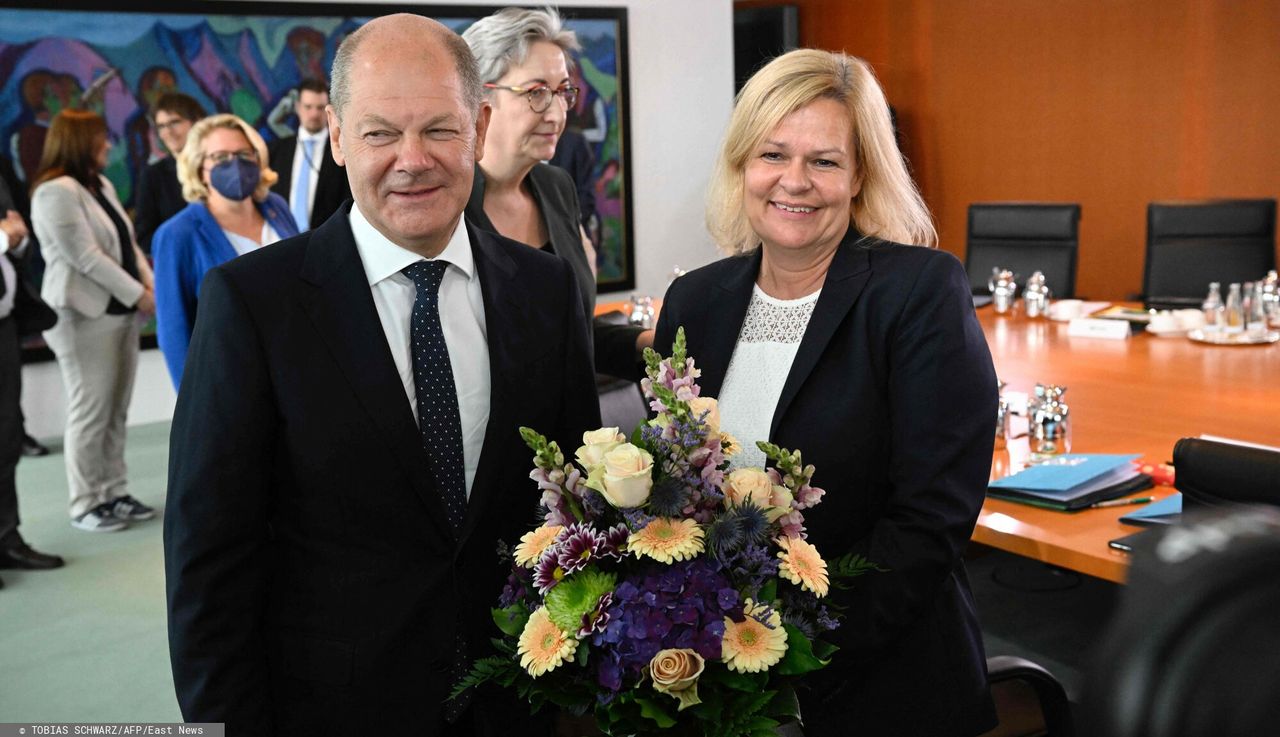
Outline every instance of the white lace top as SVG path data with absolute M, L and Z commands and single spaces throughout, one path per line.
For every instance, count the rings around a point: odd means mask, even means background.
M 783 300 L 770 297 L 756 284 L 718 399 L 722 430 L 732 435 L 742 444 L 741 452 L 730 459 L 732 468 L 764 467 L 766 458 L 754 443 L 759 440 L 767 440 L 773 416 L 785 382 L 821 290 L 797 299 Z

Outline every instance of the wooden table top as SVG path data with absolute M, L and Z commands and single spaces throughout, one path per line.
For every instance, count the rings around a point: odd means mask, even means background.
M 992 351 L 998 377 L 1013 391 L 1031 392 L 1036 382 L 1066 385 L 1065 399 L 1072 415 L 1072 452 L 1142 453 L 1144 460 L 1160 463 L 1169 460 L 1178 438 L 1209 434 L 1280 446 L 1280 345 L 1226 347 L 1200 344 L 1181 337 L 1159 337 L 1140 331 L 1126 340 L 1069 337 L 1066 323 L 997 315 L 989 305 L 977 311 Z M 1108 541 L 1142 529 L 1117 521 L 1134 506 L 1064 513 L 988 498 L 978 521 L 972 540 L 1115 582 L 1123 582 L 1128 566 L 1127 556 L 1106 546 Z M 1025 441 L 1009 443 L 1014 463 L 1025 453 Z M 1168 486 L 1135 495 L 1163 498 L 1175 491 Z

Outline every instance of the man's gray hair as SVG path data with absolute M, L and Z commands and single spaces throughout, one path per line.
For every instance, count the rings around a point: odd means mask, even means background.
M 564 28 L 562 18 L 554 8 L 548 7 L 541 10 L 507 8 L 477 21 L 464 31 L 462 38 L 469 46 L 477 61 L 481 80 L 485 82 L 495 82 L 506 74 L 511 66 L 523 64 L 528 56 L 530 45 L 540 41 L 553 43 L 563 51 L 567 66 L 572 69 L 573 61 L 570 52 L 581 48 L 573 31 Z
M 459 78 L 464 103 L 475 119 L 484 98 L 483 84 L 476 61 L 467 43 L 453 31 L 441 26 L 439 37 L 452 59 Z M 354 58 L 359 46 L 368 34 L 369 24 L 364 24 L 348 35 L 339 45 L 332 65 L 330 79 L 330 101 L 340 122 L 350 97 L 350 77 Z

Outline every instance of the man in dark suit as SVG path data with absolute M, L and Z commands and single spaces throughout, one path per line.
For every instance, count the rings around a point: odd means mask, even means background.
M 325 110 L 329 103 L 329 89 L 322 80 L 309 79 L 302 82 L 296 91 L 294 110 L 299 120 L 298 134 L 279 139 L 271 148 L 270 166 L 280 175 L 272 190 L 288 200 L 300 232 L 317 227 L 328 219 L 351 195 L 347 177 L 332 154 Z
M 32 294 L 21 280 L 20 259 L 29 248 L 32 241 L 27 223 L 17 209 L 20 205 L 9 182 L 12 169 L 7 160 L 0 159 L 0 568 L 37 570 L 61 567 L 65 562 L 59 557 L 34 551 L 24 540 L 19 531 L 18 499 L 16 485 L 16 467 L 23 452 L 24 432 L 20 405 L 21 389 L 20 333 L 28 332 L 20 328 L 23 309 L 29 305 L 40 305 L 45 315 L 57 317 Z M 53 322 L 46 322 L 33 328 L 50 328 Z
M 494 550 L 499 539 L 512 544 L 534 521 L 538 493 L 527 477 L 531 457 L 516 428 L 535 426 L 571 449 L 599 419 L 587 346 L 587 325 L 571 269 L 560 259 L 468 226 L 461 217 L 489 121 L 475 64 L 463 41 L 441 24 L 413 14 L 372 20 L 345 39 L 334 60 L 334 100 L 327 113 L 334 153 L 347 170 L 355 200 L 313 231 L 228 262 L 207 274 L 173 423 L 165 543 L 171 657 L 179 703 L 188 721 L 223 722 L 236 735 L 508 734 L 515 705 L 495 706 L 496 695 L 444 702 L 450 688 L 494 634 L 490 614 L 507 572 Z
M 157 100 L 153 114 L 154 126 L 170 155 L 148 165 L 140 172 L 134 212 L 134 223 L 139 246 L 149 255 L 151 250 L 151 239 L 157 228 L 187 206 L 177 174 L 176 159 L 181 153 L 193 124 L 206 116 L 206 111 L 193 97 L 180 93 L 166 93 Z

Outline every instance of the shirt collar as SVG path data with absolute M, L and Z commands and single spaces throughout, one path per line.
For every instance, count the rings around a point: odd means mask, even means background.
M 313 134 L 306 131 L 300 127 L 297 133 L 297 138 L 300 143 L 306 140 L 314 140 L 318 142 L 322 142 L 327 140 L 329 136 L 327 125 L 319 131 Z
M 372 286 L 398 273 L 407 266 L 420 261 L 441 260 L 447 262 L 469 281 L 475 272 L 474 258 L 467 230 L 461 217 L 444 250 L 434 259 L 427 259 L 394 243 L 375 228 L 363 215 L 357 205 L 353 203 L 349 219 L 352 231 L 366 274 L 368 284 Z

